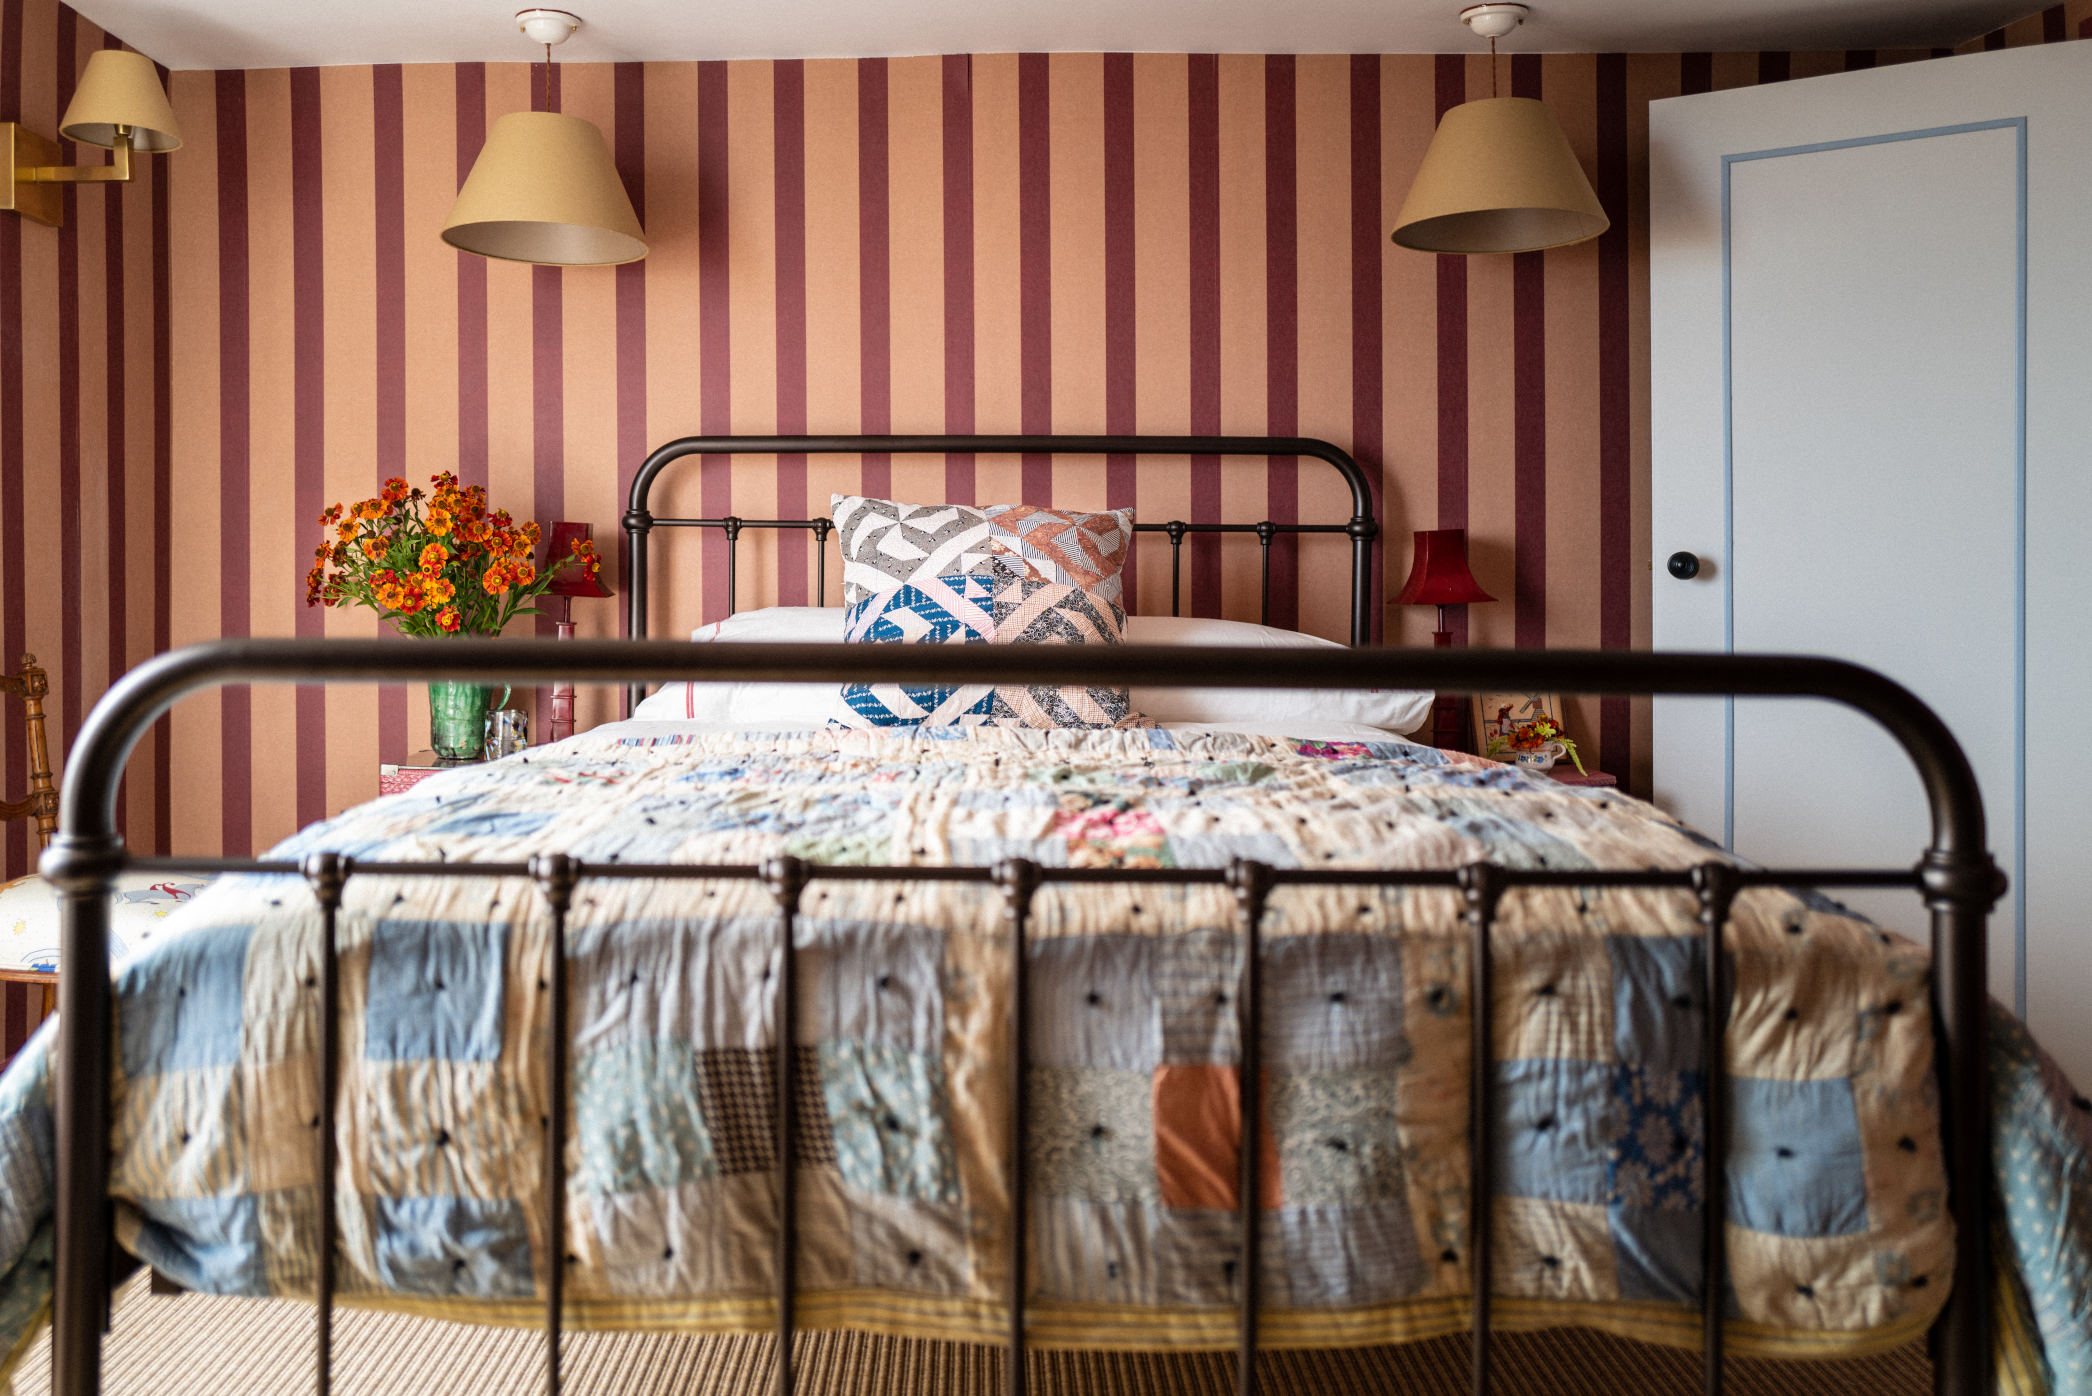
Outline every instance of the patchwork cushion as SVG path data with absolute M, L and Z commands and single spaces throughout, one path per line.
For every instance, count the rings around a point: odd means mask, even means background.
M 1131 510 L 1081 513 L 1030 506 L 916 505 L 839 494 L 831 499 L 844 559 L 845 641 L 855 643 L 981 644 L 1118 644 L 1126 627 L 1120 575 L 1133 538 Z M 998 725 L 1044 728 L 1105 728 L 1140 725 L 1122 688 L 1072 686 L 946 686 L 856 684 L 845 686 L 835 723 L 848 727 Z

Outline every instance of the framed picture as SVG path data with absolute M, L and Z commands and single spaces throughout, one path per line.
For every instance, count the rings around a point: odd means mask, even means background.
M 1544 715 L 1562 726 L 1562 706 L 1558 693 L 1484 692 L 1472 697 L 1472 718 L 1476 755 L 1489 755 L 1492 741 L 1503 738 L 1518 725 Z

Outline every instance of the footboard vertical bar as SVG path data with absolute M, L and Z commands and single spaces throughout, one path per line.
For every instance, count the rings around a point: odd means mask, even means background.
M 548 1091 L 545 1150 L 547 1269 L 546 1308 L 546 1391 L 549 1396 L 560 1396 L 563 1378 L 562 1365 L 565 1272 L 568 1261 L 566 1215 L 567 1088 L 569 1057 L 569 1001 L 566 944 L 567 915 L 582 865 L 565 854 L 539 854 L 530 861 L 531 874 L 550 907 L 548 1044 L 547 1057 Z
M 1277 527 L 1268 519 L 1257 523 L 1256 532 L 1260 547 L 1260 624 L 1270 625 L 1270 584 L 1271 550 Z
M 339 999 L 337 913 L 348 872 L 348 861 L 331 852 L 316 852 L 305 858 L 302 871 L 318 903 L 320 922 L 318 985 L 320 1022 L 318 1114 L 313 1123 L 317 1131 L 316 1188 L 319 1211 L 315 1289 L 316 1350 L 315 1361 L 315 1390 L 319 1396 L 330 1396 L 332 1389 L 333 1321 L 338 1235 L 336 1172 L 336 1140 L 339 1086 Z
M 1493 1284 L 1494 1115 L 1493 984 L 1491 957 L 1491 929 L 1504 888 L 1496 867 L 1483 861 L 1462 866 L 1458 874 L 1470 931 L 1470 1121 L 1469 1240 L 1472 1305 L 1470 1392 L 1482 1396 L 1490 1390 L 1490 1297 Z
M 997 865 L 994 876 L 1005 897 L 1005 913 L 1010 929 L 1010 1050 L 1008 1154 L 1006 1168 L 1010 1215 L 1009 1230 L 1008 1326 L 1005 1396 L 1025 1396 L 1028 1381 L 1025 1360 L 1025 1312 L 1027 1295 L 1029 1206 L 1028 1193 L 1030 1026 L 1028 929 L 1033 900 L 1040 881 L 1039 865 L 1024 859 L 1009 859 Z
M 1989 911 L 2005 887 L 2003 876 L 1978 845 L 1959 854 L 1941 848 L 1938 838 L 1919 868 L 1932 918 L 1933 1000 L 1941 1092 L 1944 1156 L 1955 1235 L 1954 1273 L 1947 1306 L 1931 1332 L 1934 1381 L 1937 1396 L 1988 1396 L 1996 1384 L 1990 1336 L 1992 1281 L 1989 1220 L 1991 1161 L 1991 1123 L 1987 1076 L 1989 1021 L 1985 941 Z
M 738 538 L 742 525 L 742 519 L 730 515 L 722 522 L 727 546 L 727 610 L 729 617 L 737 612 L 736 594 L 738 570 L 737 563 L 737 552 Z
M 110 886 L 126 859 L 119 839 L 111 833 L 81 836 L 67 831 L 44 853 L 40 869 L 59 890 L 61 963 L 57 1063 L 55 1259 L 52 1360 L 55 1396 L 99 1396 L 101 1348 L 109 1311 L 108 1262 L 112 1236 L 108 1196 L 111 997 L 107 943 Z
M 1728 1206 L 1726 1169 L 1729 1144 L 1729 1085 L 1726 1064 L 1726 1038 L 1731 994 L 1723 937 L 1737 891 L 1736 869 L 1726 864 L 1708 863 L 1694 867 L 1692 877 L 1703 940 L 1703 991 L 1704 1003 L 1702 1051 L 1705 1125 L 1701 1286 L 1703 1337 L 1703 1390 L 1706 1396 L 1722 1396 L 1724 1377 L 1723 1368 L 1727 1286 L 1726 1235 Z
M 775 995 L 774 1138 L 778 1224 L 774 1257 L 777 1355 L 774 1388 L 775 1396 L 793 1396 L 797 1234 L 796 1166 L 798 1151 L 796 1060 L 798 1007 L 797 922 L 800 900 L 807 878 L 806 865 L 795 857 L 780 857 L 764 862 L 761 873 L 779 907 L 779 960 Z
M 1231 864 L 1227 879 L 1236 899 L 1243 935 L 1242 961 L 1236 998 L 1241 1068 L 1240 1095 L 1241 1136 L 1239 1155 L 1240 1257 L 1241 1271 L 1237 1376 L 1237 1396 L 1256 1396 L 1261 1286 L 1260 1241 L 1262 1186 L 1262 1115 L 1263 1069 L 1261 1047 L 1261 932 L 1272 884 L 1272 868 L 1260 862 L 1239 859 Z
M 814 534 L 816 566 L 814 606 L 826 606 L 825 578 L 826 574 L 826 540 L 833 527 L 832 519 L 818 518 L 809 521 Z

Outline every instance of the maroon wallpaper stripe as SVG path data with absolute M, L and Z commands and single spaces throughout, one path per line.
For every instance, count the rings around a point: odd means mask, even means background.
M 1712 90 L 1712 54 L 1707 52 L 1684 53 L 1680 57 L 1681 93 L 1687 95 L 1702 93 Z
M 2042 43 L 2063 42 L 2067 37 L 2067 24 L 2065 6 L 2059 3 L 2042 11 Z
M 647 413 L 648 404 L 646 286 L 646 264 L 642 261 L 619 266 L 615 273 L 615 336 L 617 360 L 617 509 L 621 513 L 642 460 L 649 449 Z M 645 65 L 637 61 L 615 64 L 613 79 L 613 158 L 643 229 L 647 226 L 645 162 Z M 622 529 L 616 532 L 616 578 L 624 575 L 627 547 Z M 629 622 L 623 606 L 616 606 L 618 632 L 629 633 Z M 608 559 L 608 539 L 594 538 Z
M 1374 574 L 1383 576 L 1389 527 L 1383 480 L 1384 403 L 1383 328 L 1386 313 L 1383 301 L 1382 213 L 1380 60 L 1374 55 L 1354 55 L 1350 62 L 1350 240 L 1352 287 L 1352 413 L 1351 450 L 1367 474 L 1372 490 L 1374 514 L 1382 529 L 1373 546 Z M 1371 638 L 1376 644 L 1384 641 L 1385 607 L 1371 615 Z
M 1221 294 L 1218 58 L 1213 55 L 1193 55 L 1188 59 L 1189 171 L 1189 321 L 1190 433 L 1197 436 L 1221 433 Z M 1221 549 L 1216 538 L 1194 537 L 1185 544 L 1189 552 L 1187 614 L 1218 617 L 1222 605 Z M 1191 459 L 1190 523 L 1222 522 L 1222 472 L 1218 458 L 1202 456 Z
M 325 308 L 326 255 L 322 201 L 324 148 L 321 138 L 320 70 L 305 66 L 290 72 L 293 269 L 293 443 L 294 515 L 301 539 L 316 534 L 313 522 L 326 505 L 325 375 L 326 371 Z M 301 826 L 327 816 L 326 691 L 318 686 L 301 686 L 296 693 L 297 737 L 295 759 L 296 809 Z M 300 605 L 292 612 L 296 635 L 316 637 L 323 633 L 323 610 Z M 293 574 L 281 583 L 295 588 L 309 562 L 300 552 L 293 555 Z
M 1051 226 L 1051 104 L 1049 59 L 1044 53 L 1025 53 L 1018 57 L 1018 108 L 1021 430 L 1028 434 L 1048 434 L 1053 430 Z M 1032 454 L 1022 457 L 1020 499 L 1026 504 L 1051 505 L 1053 458 Z
M 150 173 L 152 246 L 152 346 L 153 424 L 152 469 L 153 651 L 161 654 L 172 647 L 172 569 L 173 441 L 171 377 L 173 356 L 169 180 L 161 168 Z M 164 716 L 154 726 L 154 852 L 170 852 L 172 823 L 172 723 Z M 158 73 L 164 86 L 168 72 L 163 66 Z M 0 265 L 12 265 L 1 249 Z
M 219 267 L 219 546 L 221 563 L 220 634 L 230 637 L 250 634 L 250 571 L 249 480 L 250 458 L 250 317 L 245 74 L 219 71 L 215 76 L 217 147 L 217 248 Z M 221 725 L 223 789 L 221 847 L 232 854 L 251 852 L 252 743 L 251 696 L 247 686 L 222 689 Z
M 1547 446 L 1546 255 L 1537 251 L 1513 255 L 1514 455 L 1514 638 L 1519 648 L 1547 646 Z M 1542 98 L 1542 62 L 1538 54 L 1520 53 L 1511 62 L 1512 96 L 1536 99 Z
M 457 255 L 457 315 L 458 475 L 464 484 L 488 484 L 489 451 L 488 430 L 488 270 L 486 260 L 460 251 Z M 461 188 L 486 138 L 486 76 L 484 63 L 460 63 L 456 69 L 456 178 Z
M 698 67 L 699 291 L 700 373 L 699 394 L 701 432 L 707 436 L 732 433 L 730 333 L 729 133 L 727 64 L 707 61 Z M 700 530 L 703 619 L 710 621 L 726 615 L 727 551 L 716 530 Z M 701 462 L 701 509 L 705 517 L 722 517 L 732 512 L 730 460 L 714 457 Z
M 1791 55 L 1784 51 L 1773 51 L 1759 54 L 1758 81 L 1761 84 L 1788 80 L 1791 72 Z
M 790 60 L 775 64 L 774 113 L 775 130 L 776 356 L 777 429 L 781 435 L 806 433 L 808 385 L 805 118 L 804 61 Z M 779 601 L 785 605 L 808 605 L 808 538 L 804 530 L 781 530 L 778 541 Z M 807 458 L 802 454 L 780 455 L 777 468 L 777 518 L 808 518 Z
M 77 313 L 61 313 L 58 318 L 57 396 L 60 589 L 65 598 L 80 598 L 82 581 L 81 338 Z M 60 608 L 61 653 L 57 665 L 50 664 L 58 717 L 56 732 L 51 733 L 54 761 L 78 729 L 83 710 L 82 608 L 77 602 Z M 70 309 L 79 305 L 79 185 L 61 185 L 62 226 L 57 230 L 57 304 Z M 55 53 L 56 108 L 63 113 L 76 84 L 78 28 L 76 13 L 66 6 L 57 15 Z M 75 142 L 58 140 L 59 164 L 77 164 L 84 158 Z
M 4 560 L 4 573 L 0 573 L 0 663 L 11 669 L 27 647 L 27 582 L 25 508 L 24 328 L 22 267 L 23 219 L 0 216 L 0 560 Z M 22 115 L 24 0 L 0 0 L 0 119 L 17 119 Z M 26 722 L 19 703 L 0 703 L 1 768 L 23 780 Z M 11 820 L 4 825 L 5 869 L 11 877 L 28 869 L 28 826 Z
M 103 490 L 106 534 L 105 587 L 107 613 L 104 641 L 108 673 L 112 678 L 129 666 L 132 656 L 129 634 L 129 468 L 128 403 L 124 213 L 125 199 L 112 189 L 103 200 L 102 236 L 104 273 L 103 297 L 105 358 L 104 381 L 105 480 Z M 128 838 L 131 827 L 127 776 L 117 803 L 119 831 Z M 121 49 L 121 42 L 115 36 L 104 33 L 101 45 L 106 49 Z
M 1138 430 L 1136 302 L 1136 225 L 1135 112 L 1132 54 L 1118 53 L 1103 56 L 1104 228 L 1104 304 L 1105 432 L 1110 435 L 1135 434 Z M 1106 508 L 1132 508 L 1136 494 L 1135 457 L 1114 454 L 1106 458 Z M 1129 599 L 1139 597 L 1139 547 L 1129 553 L 1123 576 L 1124 593 Z
M 869 434 L 890 434 L 892 429 L 891 308 L 888 60 L 880 58 L 858 60 L 859 296 L 860 334 L 860 431 Z M 886 453 L 867 453 L 863 458 L 861 489 L 874 497 L 891 497 L 891 461 Z M 817 512 L 825 502 L 812 501 Z
M 374 433 L 376 483 L 392 477 L 411 477 L 407 446 L 407 324 L 405 254 L 406 218 L 403 71 L 397 63 L 373 68 L 373 212 L 375 291 L 375 410 Z M 402 685 L 385 685 L 378 695 L 378 748 L 380 761 L 396 762 L 408 755 L 407 689 Z M 300 509 L 299 527 L 308 528 L 318 513 Z
M 944 370 L 946 434 L 966 435 L 976 432 L 976 367 L 974 337 L 974 210 L 971 57 L 950 54 L 942 59 L 942 149 L 941 172 L 944 208 Z M 948 457 L 945 469 L 946 499 L 961 503 L 976 503 L 975 459 L 964 454 Z
M 1299 433 L 1299 279 L 1296 61 L 1292 55 L 1271 55 L 1265 61 L 1265 161 L 1267 433 L 1287 437 Z M 1298 627 L 1298 558 L 1296 537 L 1277 537 L 1270 546 L 1270 624 L 1289 629 Z M 1267 475 L 1266 519 L 1275 523 L 1299 522 L 1298 465 L 1292 458 L 1272 458 Z
M 1633 521 L 1631 293 L 1627 61 L 1623 54 L 1603 54 L 1596 61 L 1596 148 L 1595 191 L 1612 222 L 1598 242 L 1598 415 L 1599 643 L 1602 648 L 1631 649 L 1633 641 Z M 1610 754 L 1631 749 L 1631 702 L 1624 696 L 1600 699 L 1600 749 Z
M 1468 265 L 1465 257 L 1441 256 L 1436 258 L 1437 464 L 1437 528 L 1467 528 L 1468 518 L 1469 419 L 1468 412 Z M 1434 103 L 1437 119 L 1466 100 L 1465 58 L 1459 55 L 1438 55 L 1434 62 Z M 1455 644 L 1465 645 L 1468 633 L 1467 609 L 1463 606 L 1447 608 L 1444 620 Z

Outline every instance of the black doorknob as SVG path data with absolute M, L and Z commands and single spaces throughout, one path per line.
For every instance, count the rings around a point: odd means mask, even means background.
M 1695 554 L 1682 550 L 1671 554 L 1667 561 L 1667 566 L 1671 575 L 1682 580 L 1688 580 L 1696 577 L 1700 569 L 1700 561 Z

